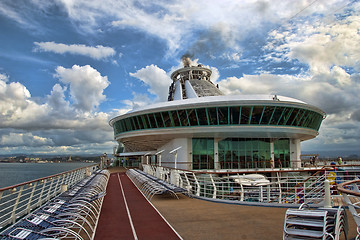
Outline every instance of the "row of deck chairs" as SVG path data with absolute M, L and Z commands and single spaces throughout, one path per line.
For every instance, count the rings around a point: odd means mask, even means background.
M 173 195 L 178 199 L 177 193 L 178 194 L 186 194 L 188 190 L 181 188 L 169 183 L 155 177 L 140 170 L 136 169 L 129 169 L 126 173 L 128 177 L 132 180 L 143 193 L 147 199 L 151 200 L 154 195 L 160 194 L 164 194 L 169 193 Z
M 346 213 L 345 209 L 342 207 L 334 208 L 330 208 L 306 209 L 303 204 L 299 209 L 289 209 L 286 211 L 284 223 L 283 239 L 289 240 L 318 239 L 327 239 L 337 240 L 343 233 L 346 237 L 348 230 L 348 225 Z
M 81 181 L 73 187 L 34 211 L 0 233 L 0 240 L 6 240 L 19 239 L 26 240 L 41 239 L 45 240 L 54 239 L 71 239 L 84 240 L 93 239 L 95 228 L 99 217 L 103 199 L 106 193 L 106 188 L 110 174 L 108 170 L 97 170 L 90 176 Z

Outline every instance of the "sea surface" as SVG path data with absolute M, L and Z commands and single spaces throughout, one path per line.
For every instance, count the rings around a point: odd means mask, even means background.
M 95 164 L 95 163 L 72 162 L 70 163 L 0 163 L 0 188 L 6 187 L 33 180 L 52 175 L 83 167 Z

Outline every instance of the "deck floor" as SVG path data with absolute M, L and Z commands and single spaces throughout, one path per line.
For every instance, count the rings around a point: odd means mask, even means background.
M 123 171 L 119 173 L 112 173 L 107 187 L 107 195 L 105 196 L 94 240 L 135 239 L 157 240 L 162 239 L 180 239 L 179 237 L 167 223 L 159 214 L 157 211 L 139 191 Z
M 270 239 L 282 239 L 283 226 L 286 208 L 264 207 L 248 206 L 232 204 L 217 203 L 180 196 L 179 200 L 170 195 L 154 196 L 151 202 L 179 234 L 185 240 L 239 239 L 243 240 Z M 126 210 L 122 207 L 121 190 L 115 188 L 119 183 L 115 177 L 111 177 L 100 218 L 99 225 L 95 237 L 96 240 L 117 239 L 133 239 L 129 225 Z M 139 239 L 157 239 L 161 240 L 174 239 L 165 234 L 161 236 L 156 235 L 161 227 L 151 225 L 152 220 L 148 215 L 140 206 L 146 205 L 141 201 L 129 197 L 133 195 L 140 199 L 141 194 L 132 183 L 124 180 L 123 185 L 133 186 L 131 191 L 125 191 L 126 198 L 129 204 L 129 207 L 134 214 L 134 221 L 139 228 L 137 229 L 145 228 L 144 232 L 148 235 L 138 235 Z M 348 213 L 349 227 L 348 239 L 354 239 L 356 235 L 356 225 L 349 211 Z M 120 173 L 122 182 L 125 173 Z M 135 221 L 135 216 L 141 217 L 138 221 Z M 127 231 L 127 237 L 123 235 L 125 231 Z M 119 169 L 112 169 L 112 171 L 119 171 Z M 122 228 L 127 228 L 127 230 L 122 230 Z

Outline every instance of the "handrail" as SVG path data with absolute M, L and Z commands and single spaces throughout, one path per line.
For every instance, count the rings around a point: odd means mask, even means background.
M 334 170 L 334 166 L 334 165 L 315 166 L 298 168 L 285 167 L 280 169 L 281 168 L 276 168 L 272 169 L 268 168 L 255 168 L 242 170 L 236 169 L 225 169 L 228 171 L 218 171 L 221 170 L 225 170 L 223 169 L 219 169 L 207 170 L 201 171 L 203 170 L 192 170 L 177 168 L 175 168 L 167 166 L 160 166 L 157 164 L 143 164 L 141 165 L 146 165 L 158 167 L 162 167 L 170 169 L 184 171 L 188 172 L 192 172 L 196 174 L 220 174 L 218 175 L 227 174 L 240 174 L 245 173 L 243 174 L 256 173 L 272 173 L 277 172 L 281 173 L 298 172 L 310 172 L 325 171 Z M 360 168 L 360 164 L 354 164 L 350 165 L 337 165 L 335 166 L 336 168 L 347 167 L 356 167 Z M 172 164 L 175 162 L 167 162 Z M 182 162 L 176 162 L 179 164 Z M 162 164 L 164 163 L 163 161 Z
M 58 195 L 69 187 L 74 185 L 96 170 L 99 164 L 95 164 L 49 176 L 3 188 L 0 189 L 0 229 L 9 224 L 14 223 L 21 217 L 35 209 Z
M 347 171 L 338 171 L 332 166 L 321 167 L 309 169 L 264 169 L 245 171 L 240 170 L 230 171 L 204 171 L 184 170 L 163 166 L 143 164 L 144 171 L 165 181 L 173 182 L 178 186 L 187 189 L 190 195 L 209 198 L 213 198 L 214 196 L 218 199 L 239 201 L 242 202 L 259 202 L 272 204 L 277 203 L 285 203 L 294 204 L 304 202 L 310 204 L 321 204 L 324 200 L 325 193 L 324 188 L 324 182 L 328 177 L 328 172 L 336 171 L 336 181 L 333 182 L 331 190 L 333 195 L 338 195 L 335 186 L 344 181 L 360 177 L 360 165 L 356 165 L 354 169 L 345 168 Z M 253 173 L 262 174 L 265 178 L 265 182 L 250 182 L 254 180 L 241 180 L 235 181 L 236 176 L 246 179 L 246 175 Z M 304 174 L 299 172 L 307 172 L 313 175 Z M 342 165 L 348 167 L 351 165 Z M 233 174 L 233 177 L 228 177 Z
M 294 187 L 294 188 L 287 190 L 289 191 L 283 192 L 282 197 L 283 198 L 282 200 L 286 198 L 290 195 L 293 195 L 295 191 L 296 188 L 305 187 L 303 186 L 311 180 L 315 178 L 316 179 L 320 177 L 321 176 L 317 177 L 316 176 L 317 174 L 323 172 L 321 171 L 326 171 L 324 170 L 326 169 L 317 171 L 307 178 L 301 182 L 297 183 Z M 304 190 L 300 191 L 303 192 L 304 192 Z
M 345 186 L 360 182 L 360 179 L 356 180 L 354 180 L 346 182 L 341 183 L 337 185 L 337 190 L 344 193 L 351 195 L 358 196 L 360 197 L 360 192 L 352 191 L 348 189 L 345 188 Z
M 53 178 L 58 176 L 61 175 L 76 171 L 84 168 L 84 167 L 82 167 L 75 169 L 71 170 L 56 174 L 41 178 L 40 178 L 33 180 L 25 182 L 10 186 L 2 188 L 0 188 L 0 192 L 3 191 L 11 189 L 27 184 L 29 184 L 40 181 L 50 178 Z M 86 166 L 85 168 L 94 167 L 96 167 L 100 165 L 98 164 L 94 164 L 92 165 Z

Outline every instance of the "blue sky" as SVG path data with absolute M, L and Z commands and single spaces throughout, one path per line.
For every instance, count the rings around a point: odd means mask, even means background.
M 338 0 L 307 0 L 295 1 L 273 0 L 211 1 L 144 1 L 128 0 L 124 1 L 108 0 L 1 0 L 0 7 L 0 154 L 24 153 L 43 154 L 94 154 L 112 151 L 114 145 L 112 128 L 108 125 L 108 120 L 133 108 L 154 102 L 166 101 L 171 72 L 182 66 L 180 58 L 185 54 L 192 55 L 192 60 L 210 67 L 213 72 L 212 79 L 225 94 L 276 94 L 296 98 L 323 109 L 327 114 L 316 139 L 302 143 L 303 151 L 342 154 L 360 154 L 360 62 L 360 1 Z

